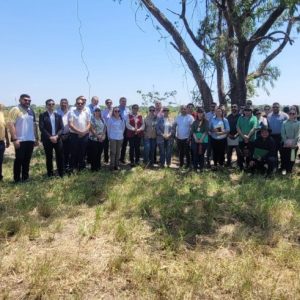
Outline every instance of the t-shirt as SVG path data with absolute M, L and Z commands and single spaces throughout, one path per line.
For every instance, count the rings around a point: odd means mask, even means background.
M 257 117 L 252 115 L 250 118 L 248 118 L 244 116 L 240 116 L 237 123 L 237 127 L 240 129 L 243 134 L 248 135 L 250 131 L 254 128 L 257 128 Z M 256 132 L 255 132 L 251 135 L 250 140 L 250 141 L 254 141 L 256 137 Z M 243 139 L 241 136 L 239 138 L 241 142 Z
M 92 117 L 91 120 L 91 125 L 97 135 L 101 135 L 103 141 L 105 138 L 105 125 L 103 120 L 101 119 L 97 119 L 94 117 Z M 96 136 L 92 133 L 91 132 L 89 138 L 94 141 L 98 141 L 97 136 Z
M 209 128 L 211 129 L 209 130 L 218 129 L 220 132 L 225 131 L 229 132 L 230 130 L 230 128 L 228 120 L 226 118 L 220 119 L 216 117 L 213 117 L 210 122 Z M 215 132 L 211 132 L 211 137 L 218 140 L 224 139 L 227 137 L 227 133 L 226 133 L 219 135 Z
M 30 108 L 26 109 L 20 105 L 14 107 L 10 110 L 8 118 L 9 122 L 13 123 L 15 127 L 16 134 L 16 138 L 20 141 L 35 141 L 34 127 L 35 119 L 35 115 L 32 109 Z

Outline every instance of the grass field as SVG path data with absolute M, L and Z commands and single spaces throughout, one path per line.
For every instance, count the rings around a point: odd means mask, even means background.
M 31 179 L 28 183 L 15 185 L 11 183 L 12 159 L 7 159 L 4 164 L 5 181 L 0 184 L 1 193 L 0 210 L 0 294 L 3 299 L 146 299 L 300 299 L 300 186 L 299 175 L 289 178 L 279 176 L 269 181 L 259 176 L 252 178 L 237 172 L 205 172 L 199 175 L 192 172 L 183 173 L 175 169 L 153 170 L 143 170 L 139 168 L 112 173 L 105 169 L 97 173 L 86 172 L 61 179 L 46 179 L 43 152 L 36 154 L 32 162 Z

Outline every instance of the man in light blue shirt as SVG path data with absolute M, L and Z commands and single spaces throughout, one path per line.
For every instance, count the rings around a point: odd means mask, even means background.
M 120 114 L 121 118 L 124 120 L 125 124 L 128 117 L 129 111 L 130 110 L 126 107 L 127 101 L 128 100 L 124 97 L 121 97 L 119 101 L 119 106 Z M 124 164 L 125 162 L 125 158 L 127 145 L 128 143 L 128 139 L 126 135 L 126 128 L 124 131 L 124 137 L 121 150 L 120 162 Z
M 89 104 L 87 108 L 89 109 L 90 116 L 93 116 L 94 110 L 95 108 L 99 108 L 99 97 L 95 96 L 94 95 L 91 99 L 91 103 Z
M 280 107 L 279 103 L 275 102 L 274 102 L 272 106 L 272 112 L 267 116 L 269 127 L 271 130 L 271 137 L 274 139 L 276 147 L 275 151 L 276 153 L 277 162 L 276 164 L 278 168 L 278 150 L 280 154 L 280 158 L 282 157 L 281 144 L 281 129 L 284 121 L 288 120 L 288 115 L 285 113 L 280 111 Z

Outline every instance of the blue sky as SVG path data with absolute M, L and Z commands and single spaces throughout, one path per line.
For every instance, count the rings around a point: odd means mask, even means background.
M 68 98 L 72 104 L 77 96 L 82 94 L 88 97 L 88 88 L 85 77 L 86 73 L 80 57 L 81 46 L 78 31 L 78 22 L 76 16 L 76 0 L 11 0 L 7 1 L 1 0 L 0 5 L 0 59 L 2 71 L 0 75 L 1 88 L 0 101 L 6 105 L 13 105 L 20 94 L 25 92 L 30 94 L 34 103 L 41 106 L 47 98 L 52 98 L 57 101 L 63 97 Z M 151 22 L 144 22 L 144 13 L 138 14 L 137 21 L 143 31 L 139 29 L 135 22 L 135 8 L 130 1 L 123 0 L 121 5 L 111 0 L 80 0 L 80 16 L 82 20 L 82 30 L 85 47 L 84 55 L 90 70 L 91 94 L 99 96 L 102 104 L 106 98 L 111 98 L 116 104 L 121 96 L 127 96 L 129 104 L 142 102 L 136 90 L 150 91 L 154 89 L 162 93 L 166 91 L 177 90 L 176 99 L 178 103 L 188 103 L 191 99 L 189 92 L 194 86 L 193 80 L 185 71 L 176 52 L 163 40 L 159 42 L 159 35 L 153 29 Z M 299 104 L 300 86 L 298 61 L 300 56 L 300 41 L 296 40 L 294 46 L 286 48 L 282 54 L 276 59 L 275 63 L 281 70 L 281 76 L 274 89 L 270 89 L 270 97 L 263 92 L 255 100 L 255 104 L 270 103 L 276 100 L 283 104 Z M 170 3 L 174 0 L 159 1 L 155 3 L 165 2 Z

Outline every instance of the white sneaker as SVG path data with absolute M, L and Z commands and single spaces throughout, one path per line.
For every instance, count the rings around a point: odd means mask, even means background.
M 286 176 L 285 175 L 287 174 L 286 170 L 282 170 L 282 175 Z

